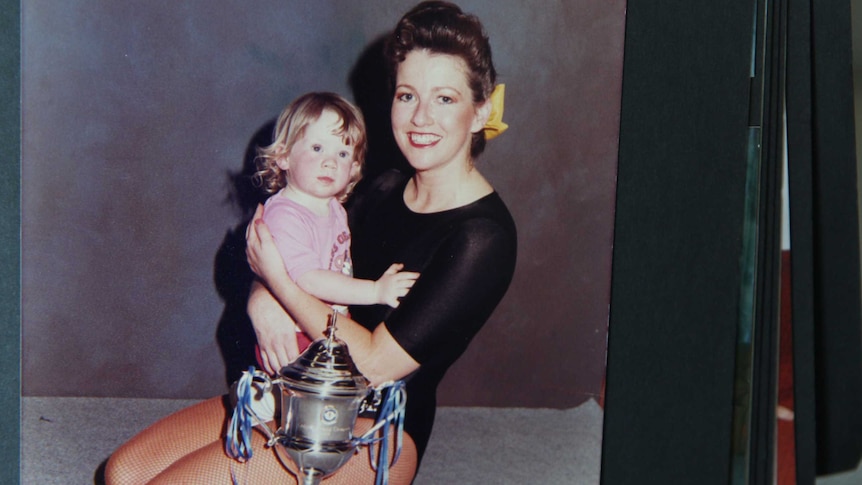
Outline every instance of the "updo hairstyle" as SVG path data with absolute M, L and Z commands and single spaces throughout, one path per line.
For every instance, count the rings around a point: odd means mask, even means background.
M 473 103 L 479 105 L 489 98 L 495 86 L 496 72 L 493 64 L 489 40 L 480 21 L 476 16 L 464 13 L 457 5 L 442 1 L 426 1 L 419 4 L 403 16 L 388 39 L 384 51 L 389 70 L 390 78 L 394 86 L 399 64 L 404 61 L 408 53 L 416 49 L 424 49 L 434 53 L 458 56 L 464 61 L 468 69 L 467 80 L 472 92 Z M 475 158 L 484 151 L 486 140 L 484 130 L 472 134 L 471 157 Z

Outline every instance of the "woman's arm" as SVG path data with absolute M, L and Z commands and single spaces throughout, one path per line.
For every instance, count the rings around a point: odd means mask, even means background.
M 272 375 L 298 357 L 297 335 L 294 321 L 281 305 L 260 281 L 255 280 L 252 285 L 247 306 L 247 310 L 251 318 L 259 347 L 262 365 L 267 372 Z
M 313 338 L 322 337 L 332 310 L 327 304 L 303 291 L 287 274 L 281 257 L 266 226 L 261 219 L 262 207 L 259 207 L 247 233 L 247 257 L 252 270 L 262 278 L 271 294 L 287 311 L 304 331 Z M 360 371 L 374 386 L 389 380 L 400 379 L 417 369 L 419 365 L 395 340 L 382 322 L 372 332 L 346 317 L 339 317 L 337 325 L 337 336 L 348 344 L 353 359 Z M 249 302 L 249 314 L 257 330 L 259 319 L 265 319 L 272 308 L 263 308 L 267 301 L 258 292 L 254 292 Z
M 422 273 L 408 295 L 401 299 L 397 309 L 389 310 L 378 307 L 354 307 L 354 317 L 363 322 L 383 320 L 393 337 L 412 358 L 423 365 L 446 368 L 458 358 L 487 321 L 505 294 L 513 275 L 517 256 L 517 237 L 514 226 L 501 204 L 491 201 L 480 208 L 479 216 L 474 210 L 455 224 L 445 221 L 428 228 L 421 239 L 406 250 L 401 247 L 407 267 Z M 394 223 L 384 212 L 380 217 L 360 222 L 361 233 L 356 240 L 358 272 L 389 263 L 376 249 L 375 239 L 390 240 L 403 235 L 403 224 Z M 416 227 L 406 227 L 411 234 Z

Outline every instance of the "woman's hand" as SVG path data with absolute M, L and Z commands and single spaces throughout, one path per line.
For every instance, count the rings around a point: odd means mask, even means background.
M 262 363 L 267 372 L 273 374 L 294 360 L 299 355 L 296 337 L 295 323 L 276 298 L 260 282 L 254 282 L 247 306 L 247 311 L 252 322 L 260 349 Z M 246 253 L 248 262 L 251 268 L 263 281 L 268 286 L 275 282 L 284 282 L 289 280 L 283 261 L 266 226 L 262 220 L 263 206 L 259 205 L 246 231 Z
M 264 368 L 270 375 L 274 375 L 282 368 L 297 358 L 299 354 L 295 326 L 294 322 L 281 305 L 261 283 L 254 282 L 247 306 L 247 310 L 255 332 L 261 356 L 261 362 Z

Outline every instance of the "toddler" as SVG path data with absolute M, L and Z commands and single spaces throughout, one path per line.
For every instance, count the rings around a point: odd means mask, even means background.
M 347 304 L 384 304 L 397 307 L 399 298 L 407 294 L 419 273 L 401 271 L 403 264 L 392 264 L 377 281 L 353 279 L 350 252 L 350 232 L 343 203 L 361 177 L 367 143 L 363 118 L 359 110 L 341 96 L 331 93 L 308 93 L 298 98 L 282 111 L 274 129 L 274 142 L 258 150 L 257 167 L 254 179 L 271 197 L 265 202 L 263 219 L 274 239 L 290 276 L 303 289 L 321 300 L 331 303 L 335 311 L 346 313 Z M 297 326 L 297 343 L 288 357 L 292 360 L 312 341 Z M 266 362 L 261 363 L 272 373 L 279 369 L 270 369 Z

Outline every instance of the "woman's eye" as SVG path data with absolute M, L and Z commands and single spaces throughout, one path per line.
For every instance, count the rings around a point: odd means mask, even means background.
M 450 104 L 454 102 L 454 99 L 448 96 L 442 96 L 438 99 L 444 104 Z
M 402 93 L 396 96 L 399 101 L 406 102 L 413 100 L 413 95 L 410 93 Z

